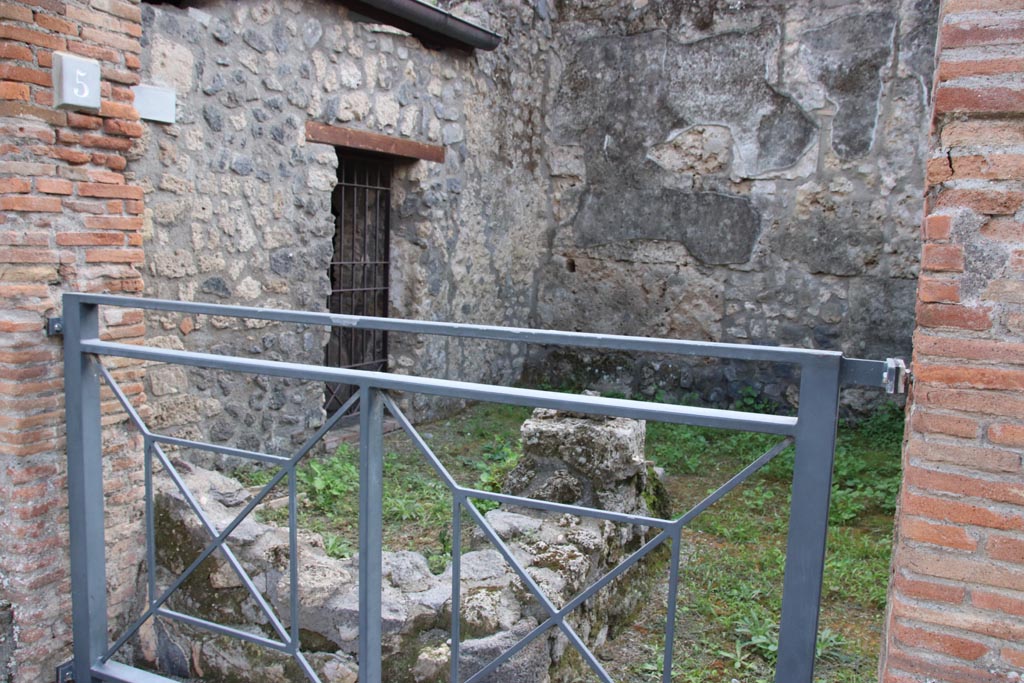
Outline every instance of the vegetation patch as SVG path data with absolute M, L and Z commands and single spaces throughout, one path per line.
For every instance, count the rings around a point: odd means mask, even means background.
M 776 657 L 793 459 L 793 449 L 786 450 L 746 483 L 696 518 L 684 538 L 689 545 L 681 579 L 673 680 L 688 683 L 771 682 Z M 889 570 L 893 516 L 900 479 L 900 448 L 903 431 L 903 412 L 898 406 L 888 405 L 856 424 L 840 424 L 837 443 L 815 680 L 832 683 L 850 683 L 873 680 L 876 671 Z M 649 422 L 647 452 L 665 472 L 674 514 L 682 513 L 779 440 L 774 436 Z M 643 681 L 661 668 L 662 641 L 648 635 L 662 632 L 665 612 L 654 611 L 633 629 L 643 637 L 644 662 L 610 654 L 619 681 Z M 768 412 L 772 406 L 746 401 L 740 409 Z M 619 647 L 629 646 L 628 633 Z
M 452 497 L 446 487 L 411 440 L 402 431 L 385 435 L 383 516 L 385 551 L 412 550 L 425 554 L 433 571 L 443 571 L 451 552 L 451 519 Z M 419 427 L 420 431 L 437 457 L 459 484 L 489 491 L 498 491 L 505 476 L 515 465 L 521 454 L 519 428 L 531 411 L 527 408 L 495 404 L 480 404 L 459 416 Z M 325 458 L 307 460 L 297 470 L 300 527 L 322 534 L 326 551 L 334 557 L 348 557 L 358 550 L 358 511 L 359 459 L 357 446 L 342 444 L 334 454 Z M 236 470 L 235 475 L 248 485 L 262 485 L 270 480 L 274 471 L 252 467 Z M 260 521 L 287 524 L 287 510 L 285 506 L 263 505 L 257 512 Z M 475 501 L 482 513 L 498 506 L 489 501 Z M 473 525 L 467 520 L 466 529 Z
M 688 683 L 770 682 L 776 658 L 793 452 L 789 448 L 735 491 L 697 517 L 685 533 L 673 680 Z M 839 425 L 818 647 L 817 681 L 852 683 L 872 679 L 876 669 L 888 577 L 893 515 L 899 483 L 903 413 L 892 404 L 857 423 Z M 399 432 L 385 437 L 384 490 L 385 549 L 421 551 L 435 572 L 443 571 L 451 552 L 451 495 L 413 443 Z M 768 435 L 648 422 L 646 456 L 664 470 L 673 516 L 682 513 L 780 440 Z M 521 454 L 519 427 L 531 412 L 525 408 L 481 403 L 457 417 L 418 427 L 426 441 L 458 483 L 496 492 Z M 328 553 L 344 557 L 356 552 L 358 515 L 358 455 L 355 448 L 343 445 L 334 456 L 305 463 L 298 471 L 301 526 L 321 533 Z M 665 601 L 654 598 L 638 623 L 625 627 L 599 653 L 616 681 L 640 683 L 660 671 Z M 745 393 L 735 407 L 740 410 L 770 412 L 776 407 Z M 265 521 L 286 521 L 287 509 L 266 504 L 259 513 Z M 238 473 L 249 484 L 265 483 L 271 475 L 258 469 Z M 482 511 L 495 506 L 478 500 Z

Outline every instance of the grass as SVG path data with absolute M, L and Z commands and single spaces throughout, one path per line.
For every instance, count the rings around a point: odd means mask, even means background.
M 758 683 L 771 680 L 776 654 L 793 454 L 790 448 L 740 488 L 695 519 L 686 538 L 693 548 L 682 578 L 678 651 L 681 659 L 675 681 Z M 898 493 L 903 416 L 897 406 L 886 406 L 856 425 L 841 425 L 838 434 L 818 648 L 817 680 L 838 683 L 874 680 L 888 578 L 893 514 Z M 678 515 L 776 442 L 778 437 L 665 424 L 648 424 L 648 453 L 669 474 L 667 484 Z M 633 666 L 639 675 L 653 660 Z M 766 410 L 769 406 L 743 406 Z
M 435 571 L 443 571 L 451 550 L 451 497 L 447 489 L 407 436 L 402 433 L 385 435 L 383 518 L 385 529 L 384 543 L 387 550 L 414 550 L 424 554 Z M 520 456 L 519 427 L 529 415 L 530 409 L 496 404 L 481 404 L 455 418 L 419 427 L 432 449 L 458 483 L 497 492 L 504 477 Z M 325 550 L 334 557 L 348 557 L 358 550 L 358 453 L 356 447 L 343 443 L 335 453 L 325 458 L 308 460 L 297 469 L 297 480 L 300 497 L 299 522 L 302 527 L 320 533 L 324 539 Z M 263 485 L 273 474 L 268 470 L 249 468 L 236 471 L 235 475 L 248 485 Z M 264 506 L 256 511 L 260 521 L 287 524 L 287 510 L 281 506 Z M 475 501 L 483 513 L 497 505 L 487 501 Z
M 696 518 L 684 535 L 686 557 L 680 593 L 673 681 L 712 683 L 771 681 L 776 654 L 793 454 L 790 448 L 739 488 Z M 817 680 L 840 683 L 874 680 L 888 576 L 893 514 L 899 482 L 903 414 L 898 407 L 888 406 L 855 425 L 839 425 L 818 649 Z M 386 548 L 423 551 L 435 572 L 443 570 L 450 552 L 451 496 L 406 436 L 392 434 L 386 438 L 384 509 Z M 778 437 L 661 423 L 647 423 L 647 456 L 665 471 L 674 514 L 680 514 L 778 441 Z M 459 483 L 495 491 L 520 455 L 519 426 L 529 414 L 528 409 L 482 403 L 454 418 L 420 427 L 421 434 Z M 298 472 L 301 525 L 321 533 L 328 553 L 345 557 L 356 551 L 358 508 L 358 457 L 353 448 L 343 446 L 335 455 L 305 464 Z M 659 670 L 665 610 L 651 609 L 626 637 L 608 643 L 613 650 L 617 641 L 626 643 L 624 656 L 606 655 L 616 681 L 647 681 Z M 766 412 L 774 407 L 747 393 L 736 408 Z M 283 521 L 287 512 L 280 508 L 262 510 L 264 520 Z M 248 483 L 264 483 L 269 475 L 252 470 L 242 473 Z

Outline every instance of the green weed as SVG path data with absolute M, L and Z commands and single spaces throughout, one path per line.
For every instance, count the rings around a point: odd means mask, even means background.
M 794 452 L 790 447 L 744 484 L 691 522 L 693 551 L 683 578 L 688 604 L 679 608 L 687 623 L 700 623 L 707 649 L 691 663 L 697 680 L 726 682 L 734 678 L 745 681 L 769 680 L 777 652 L 779 615 Z M 817 649 L 821 682 L 850 683 L 863 680 L 877 654 L 877 632 L 885 602 L 891 542 L 891 517 L 899 490 L 903 413 L 898 407 L 890 404 L 858 423 L 842 424 L 838 430 L 830 515 L 830 531 L 823 588 L 823 619 L 831 626 L 820 631 Z M 687 426 L 648 423 L 648 456 L 675 478 L 668 484 L 678 500 L 682 491 L 691 500 L 677 503 L 679 514 L 777 442 L 779 437 Z M 748 391 L 733 406 L 738 409 L 761 412 L 778 410 Z M 846 621 L 860 623 L 870 618 L 875 625 L 845 630 Z
M 323 532 L 322 536 L 324 543 L 324 550 L 330 556 L 336 558 L 345 558 L 349 557 L 353 554 L 354 550 L 349 540 L 336 534 L 328 532 Z
M 734 678 L 749 683 L 769 682 L 776 657 L 793 460 L 791 447 L 737 489 L 696 518 L 685 533 L 687 559 L 681 576 L 678 632 L 689 631 L 685 647 L 677 647 L 672 680 L 687 683 L 727 683 Z M 891 540 L 891 517 L 899 487 L 903 413 L 897 406 L 888 406 L 856 424 L 840 424 L 837 441 L 822 608 L 825 627 L 818 636 L 819 682 L 858 683 L 869 678 L 878 647 L 876 633 L 885 601 Z M 443 572 L 451 556 L 451 495 L 413 446 L 390 437 L 386 442 L 384 494 L 385 546 L 392 549 L 411 548 L 423 551 L 433 572 Z M 647 422 L 647 457 L 666 470 L 675 513 L 679 515 L 780 440 L 776 436 L 661 423 Z M 428 443 L 459 483 L 495 492 L 520 458 L 519 426 L 529 413 L 528 409 L 481 403 L 462 416 L 424 428 Z M 301 524 L 323 534 L 326 552 L 338 558 L 355 553 L 358 512 L 358 456 L 348 445 L 330 457 L 311 461 L 298 468 L 298 482 L 305 501 L 300 510 Z M 630 671 L 645 678 L 661 676 L 660 645 L 652 639 L 650 648 L 640 647 Z M 733 407 L 750 412 L 779 412 L 781 408 L 746 390 Z M 274 471 L 253 468 L 240 473 L 248 486 L 266 483 Z M 481 513 L 497 505 L 476 499 Z
M 521 456 L 521 448 L 517 442 L 501 441 L 495 440 L 482 451 L 481 456 L 475 465 L 480 474 L 476 485 L 478 489 L 499 493 L 506 477 L 518 462 Z
M 298 469 L 296 474 L 300 490 L 305 494 L 310 505 L 319 512 L 329 517 L 346 514 L 352 509 L 353 499 L 358 499 L 359 472 L 358 455 L 350 445 L 344 443 L 339 449 L 337 455 L 323 460 L 308 460 Z M 355 509 L 359 509 L 356 501 Z
M 273 468 L 254 465 L 250 464 L 234 469 L 233 476 L 246 486 L 264 486 L 273 478 L 275 471 Z
M 752 387 L 748 386 L 740 389 L 739 396 L 733 404 L 731 409 L 739 411 L 766 414 L 777 414 L 780 410 L 780 406 L 775 402 L 762 396 Z

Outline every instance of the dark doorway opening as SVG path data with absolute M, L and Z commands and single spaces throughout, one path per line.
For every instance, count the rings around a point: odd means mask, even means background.
M 383 317 L 388 316 L 389 259 L 389 241 L 392 167 L 390 160 L 352 155 L 339 149 L 338 183 L 332 195 L 332 212 L 335 218 L 335 228 L 332 259 L 329 267 L 330 289 L 328 308 L 331 313 Z M 333 328 L 326 350 L 326 366 L 376 371 L 387 371 L 387 335 L 385 331 L 342 328 Z M 356 390 L 355 386 L 327 383 L 325 408 L 330 412 L 339 408 Z

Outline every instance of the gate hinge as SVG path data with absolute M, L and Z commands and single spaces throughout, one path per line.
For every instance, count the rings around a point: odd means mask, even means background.
M 884 380 L 886 392 L 890 394 L 902 394 L 906 393 L 908 384 L 912 379 L 912 374 L 902 358 L 888 358 L 886 361 L 886 370 L 884 376 Z
M 63 334 L 63 317 L 48 317 L 46 320 L 46 336 L 50 337 L 55 336 L 59 336 Z
M 56 667 L 56 675 L 55 679 L 56 683 L 73 683 L 74 679 L 73 674 L 73 660 L 70 660 L 62 664 L 61 664 Z

